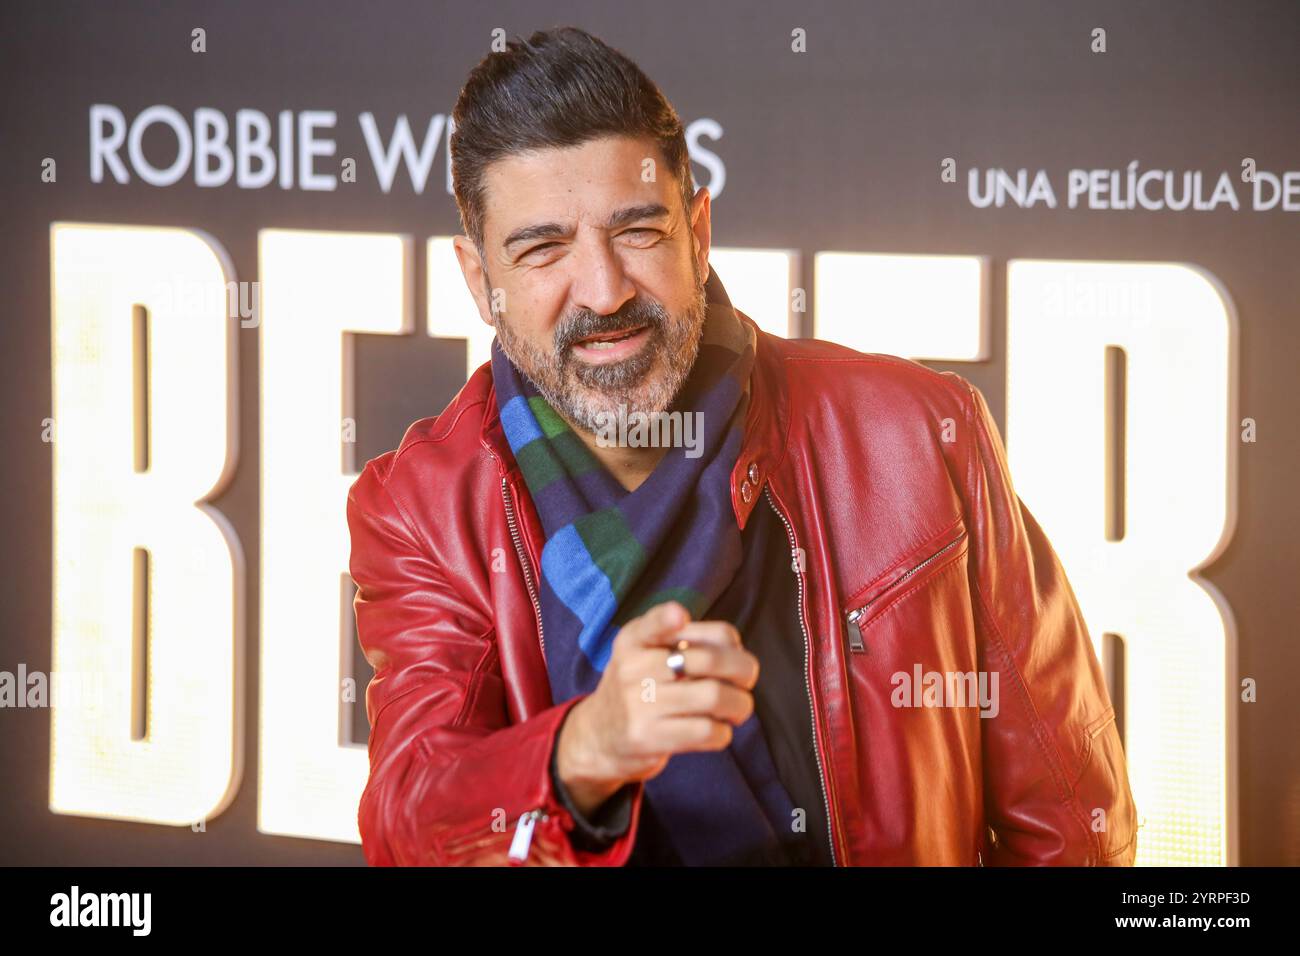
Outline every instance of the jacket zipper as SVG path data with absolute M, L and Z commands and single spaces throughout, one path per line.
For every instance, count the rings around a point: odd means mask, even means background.
M 520 816 L 508 853 L 508 860 L 522 862 L 526 860 L 530 849 L 534 830 L 538 819 L 549 820 L 549 815 L 539 808 L 524 813 Z
M 834 836 L 834 821 L 831 813 L 820 752 L 817 740 L 815 707 L 812 696 L 810 672 L 811 650 L 810 638 L 804 620 L 805 610 L 804 571 L 797 571 L 800 628 L 804 639 L 805 651 L 805 683 L 812 723 L 812 741 L 818 769 L 819 781 L 826 811 L 830 851 L 832 866 L 837 866 Z M 791 548 L 792 554 L 797 554 L 797 542 L 790 522 L 777 506 L 770 493 L 769 487 L 764 484 L 764 494 L 769 504 L 784 524 Z
M 541 652 L 545 663 L 545 644 L 540 604 L 535 588 L 530 564 L 526 555 L 519 532 L 508 486 L 508 479 L 502 476 L 502 496 L 509 528 L 516 551 L 522 567 L 529 596 L 534 609 Z M 539 817 L 543 820 L 550 819 L 542 808 L 536 808 L 521 815 L 508 853 L 508 859 L 522 862 L 527 859 L 536 823 Z
M 523 812 L 518 820 L 512 837 L 507 856 L 510 861 L 524 862 L 529 854 L 535 828 L 538 822 L 550 820 L 552 816 L 539 807 Z M 447 845 L 453 853 L 467 849 L 481 842 L 495 832 L 494 827 L 490 825 L 466 836 L 459 837 Z
M 881 599 L 890 593 L 909 578 L 924 568 L 961 542 L 966 535 L 964 531 L 961 535 L 937 552 L 906 572 L 870 601 L 863 605 L 850 611 L 846 616 L 846 625 L 851 651 L 862 653 L 867 651 L 862 630 L 859 622 L 869 609 Z
M 502 477 L 502 495 L 505 506 L 508 525 L 516 551 L 522 567 L 529 596 L 534 608 L 541 651 L 545 662 L 545 646 L 540 603 L 536 593 L 530 565 L 524 550 L 508 488 L 508 478 Z

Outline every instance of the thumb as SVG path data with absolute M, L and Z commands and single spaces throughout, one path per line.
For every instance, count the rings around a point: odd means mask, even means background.
M 675 642 L 677 632 L 690 621 L 690 613 L 683 605 L 676 601 L 666 601 L 656 606 L 628 623 L 622 630 L 628 643 L 641 647 L 668 646 Z

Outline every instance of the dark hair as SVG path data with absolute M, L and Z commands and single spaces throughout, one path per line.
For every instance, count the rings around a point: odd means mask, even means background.
M 656 140 L 680 186 L 685 208 L 689 210 L 694 190 L 682 120 L 656 85 L 629 58 L 580 28 L 561 27 L 510 40 L 504 51 L 489 53 L 470 73 L 453 110 L 454 128 L 450 138 L 453 187 L 464 231 L 483 254 L 484 173 L 490 163 L 507 155 L 535 149 L 574 146 L 605 135 L 649 136 Z

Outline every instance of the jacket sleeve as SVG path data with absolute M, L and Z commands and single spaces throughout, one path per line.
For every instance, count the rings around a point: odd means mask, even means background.
M 966 393 L 966 424 L 972 448 L 966 459 L 967 522 L 971 532 L 971 595 L 981 669 L 998 674 L 999 708 L 997 715 L 981 719 L 986 820 L 990 828 L 982 854 L 986 865 L 1130 866 L 1134 863 L 1138 823 L 1115 715 L 1082 613 L 1059 559 L 1038 523 L 1014 490 L 1002 441 L 982 394 L 966 380 L 958 377 Z
M 629 826 L 623 834 L 593 853 L 571 842 L 574 819 L 558 798 L 549 767 L 560 727 L 579 696 L 509 724 L 493 620 L 480 606 L 465 599 L 415 536 L 406 515 L 382 477 L 391 462 L 391 453 L 369 462 L 348 493 L 347 517 L 351 538 L 350 572 L 358 588 L 354 603 L 359 643 L 375 672 L 366 692 L 370 773 L 359 804 L 358 821 L 364 856 L 371 865 L 503 865 L 521 862 L 510 858 L 511 846 L 526 852 L 525 865 L 622 865 L 632 850 L 643 784 L 633 786 Z
M 583 814 L 569 794 L 557 772 L 556 763 L 556 754 L 552 752 L 550 772 L 558 800 L 574 819 L 574 828 L 570 835 L 570 841 L 577 848 L 594 852 L 608 848 L 613 841 L 626 833 L 630 823 L 635 784 L 627 784 L 602 804 L 590 818 Z

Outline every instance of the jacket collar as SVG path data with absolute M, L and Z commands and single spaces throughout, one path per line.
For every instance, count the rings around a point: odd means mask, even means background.
M 751 396 L 741 449 L 731 475 L 731 492 L 733 508 L 739 527 L 743 530 L 769 479 L 785 457 L 789 418 L 788 397 L 779 338 L 764 331 L 749 317 L 737 309 L 737 315 L 745 322 L 753 326 L 756 334 L 756 355 L 751 377 Z
M 759 500 L 765 483 L 784 457 L 788 420 L 788 398 L 777 337 L 765 332 L 744 312 L 734 309 L 740 320 L 753 326 L 756 334 L 755 359 L 751 374 L 750 400 L 741 448 L 730 476 L 730 490 L 733 509 L 739 528 L 743 530 Z M 477 368 L 464 392 L 474 394 L 474 402 L 480 393 L 485 401 L 479 442 L 497 459 L 501 477 L 513 476 L 518 469 L 501 424 L 489 362 Z

